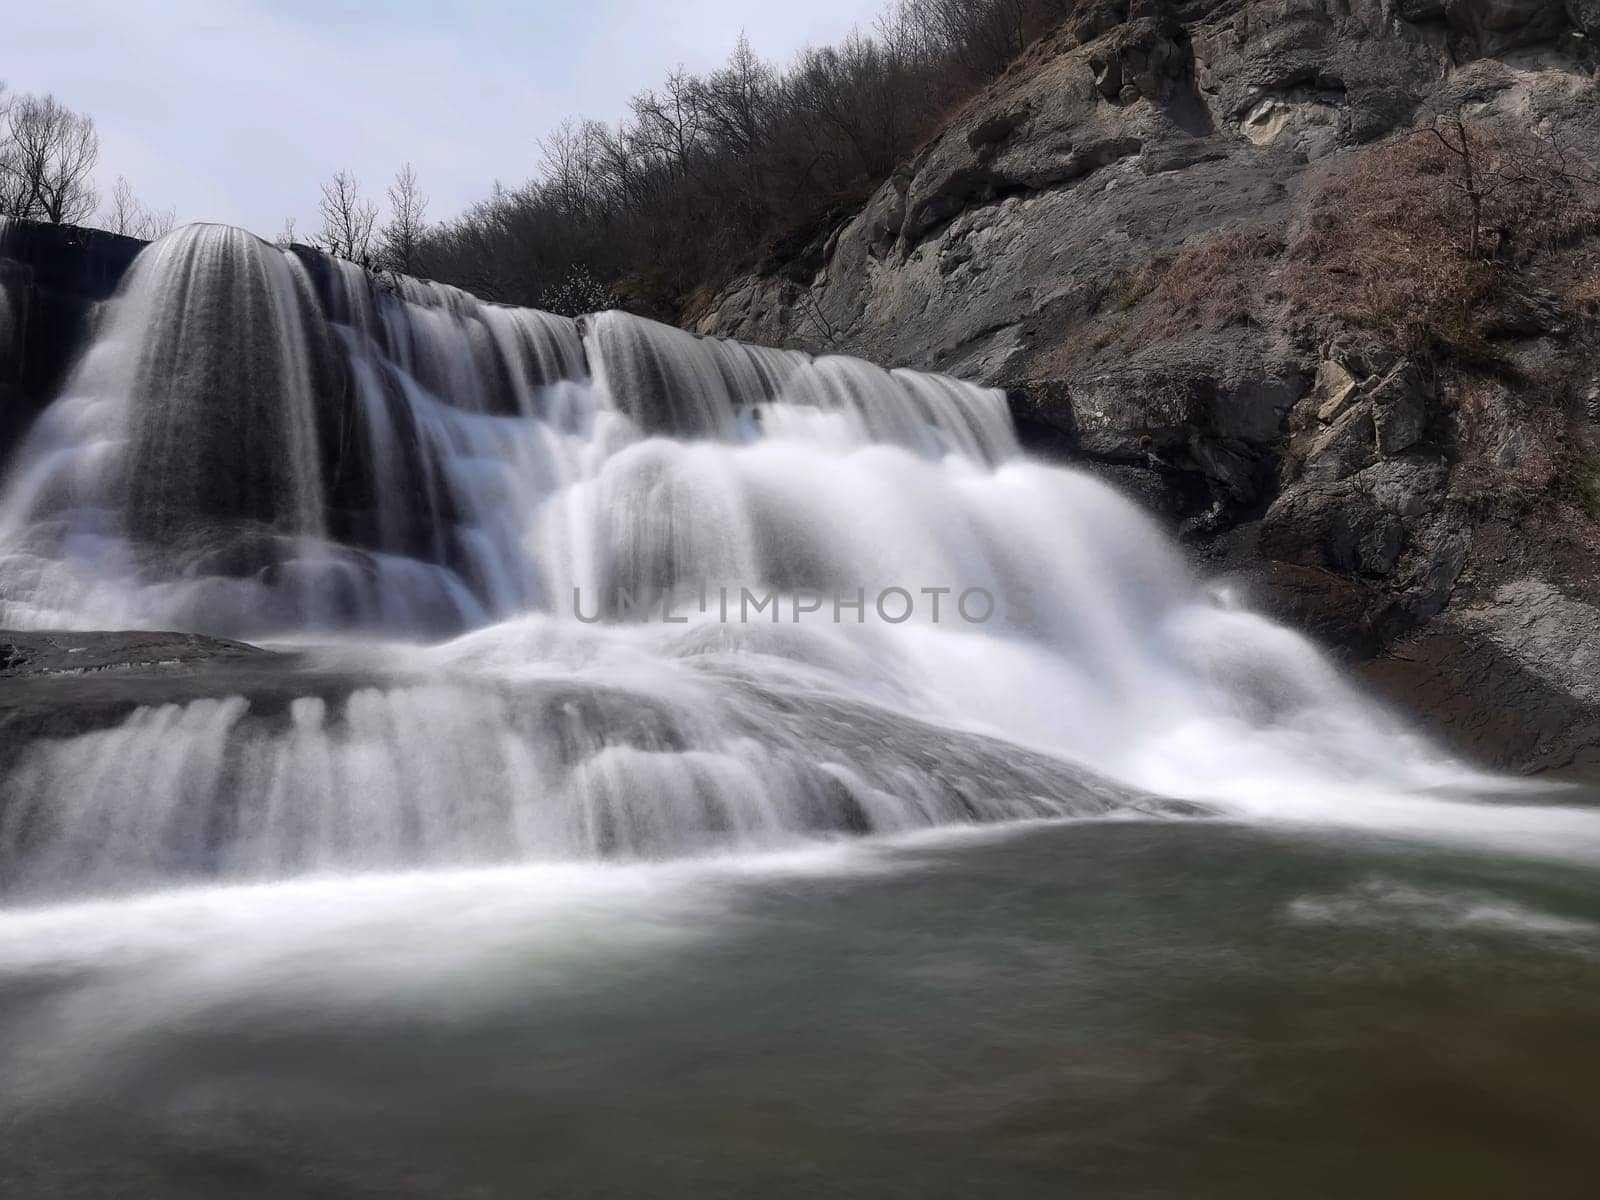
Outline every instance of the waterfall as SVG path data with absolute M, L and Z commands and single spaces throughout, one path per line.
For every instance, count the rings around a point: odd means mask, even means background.
M 32 738 L 0 759 L 0 880 L 18 894 L 147 886 L 196 877 L 271 878 L 311 871 L 706 852 L 808 836 L 1035 817 L 1172 810 L 1173 800 L 1274 806 L 1286 779 L 1315 779 L 1325 791 L 1428 787 L 1463 773 L 1367 706 L 1301 638 L 1207 594 L 1162 535 L 1130 504 L 1093 479 L 1020 453 L 1002 393 L 937 376 L 694 336 L 615 311 L 576 320 L 491 305 L 444 285 L 384 277 L 218 226 L 190 226 L 143 251 L 67 384 L 16 453 L 0 494 L 0 628 L 178 629 L 314 646 L 286 682 L 141 707 L 101 727 Z

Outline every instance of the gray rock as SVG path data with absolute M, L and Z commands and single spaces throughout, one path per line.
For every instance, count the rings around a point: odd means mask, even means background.
M 1331 426 L 1317 434 L 1308 449 L 1301 478 L 1312 483 L 1330 482 L 1346 478 L 1373 463 L 1375 436 L 1373 408 L 1370 403 L 1364 402 L 1345 411 Z
M 908 171 L 902 170 L 896 172 L 887 185 L 879 190 L 863 214 L 861 223 L 869 255 L 878 261 L 886 258 L 895 247 L 906 218 L 906 198 L 912 178 Z
M 1562 333 L 1564 323 L 1559 302 L 1550 294 L 1525 294 L 1518 292 L 1508 292 L 1497 297 L 1494 303 L 1480 310 L 1477 316 L 1477 323 L 1484 336 L 1493 339 L 1529 338 Z
M 1377 451 L 1385 457 L 1392 457 L 1414 446 L 1422 437 L 1427 424 L 1428 410 L 1433 398 L 1431 385 L 1421 370 L 1408 364 L 1393 369 L 1373 390 L 1371 396 Z
M 1537 577 L 1525 577 L 1504 584 L 1494 593 L 1493 603 L 1468 607 L 1458 615 L 1462 623 L 1485 631 L 1494 642 L 1535 675 L 1586 704 L 1600 708 L 1600 608 L 1566 596 L 1556 585 Z
M 1446 473 L 1443 464 L 1416 460 L 1378 463 L 1349 477 L 1328 482 L 1307 481 L 1287 488 L 1270 505 L 1261 525 L 1261 548 L 1268 556 L 1279 561 L 1374 577 L 1386 576 L 1393 572 L 1423 517 L 1436 510 L 1442 502 L 1441 488 Z
M 1488 599 L 1451 610 L 1362 671 L 1368 682 L 1392 699 L 1421 714 L 1433 730 L 1460 751 L 1494 767 L 1579 774 L 1593 780 L 1600 773 L 1600 608 L 1570 597 L 1546 579 L 1528 575 L 1506 582 Z
M 1274 92 L 1257 102 L 1240 120 L 1240 130 L 1254 145 L 1290 147 L 1314 160 L 1338 148 L 1348 124 L 1347 102 L 1343 90 L 1294 88 Z
M 1314 387 L 1318 420 L 1325 424 L 1332 423 L 1349 405 L 1355 396 L 1358 388 L 1357 382 L 1343 362 L 1332 359 L 1326 359 L 1318 364 Z
M 1402 19 L 1412 22 L 1421 22 L 1442 20 L 1446 12 L 1446 0 L 1400 0 L 1396 12 Z
M 1560 0 L 1446 0 L 1444 15 L 1452 28 L 1475 40 L 1479 53 L 1486 55 L 1503 53 L 1509 50 L 1555 40 L 1567 26 L 1569 21 L 1566 5 Z

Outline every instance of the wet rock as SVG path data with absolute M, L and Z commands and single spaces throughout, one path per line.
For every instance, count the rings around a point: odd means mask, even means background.
M 101 231 L 0 219 L 0 350 L 0 463 L 58 391 L 76 357 L 96 306 L 112 295 L 144 242 Z
M 1494 767 L 1536 771 L 1568 771 L 1596 778 L 1600 771 L 1600 609 L 1569 596 L 1547 580 L 1532 575 L 1507 582 L 1488 600 L 1454 609 L 1362 670 L 1366 680 L 1383 694 L 1420 713 L 1432 729 L 1464 753 Z
M 0 632 L 0 772 L 8 754 L 17 753 L 36 737 L 68 737 L 118 724 L 137 708 L 244 697 L 253 716 L 267 721 L 282 719 L 296 700 L 313 696 L 332 703 L 385 680 L 383 673 L 360 661 L 343 662 L 341 655 L 270 651 L 230 639 L 168 632 Z

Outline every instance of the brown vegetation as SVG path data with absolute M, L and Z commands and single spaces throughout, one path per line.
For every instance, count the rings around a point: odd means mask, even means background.
M 1288 284 L 1294 304 L 1376 332 L 1402 352 L 1429 363 L 1498 368 L 1504 363 L 1490 336 L 1494 310 L 1527 301 L 1535 273 L 1546 286 L 1571 265 L 1571 250 L 1600 229 L 1600 214 L 1590 182 L 1570 168 L 1556 136 L 1550 132 L 1508 135 L 1481 128 L 1458 114 L 1366 152 L 1355 165 L 1324 184 L 1289 252 Z
M 836 47 L 804 50 L 786 72 L 762 60 L 743 39 L 724 67 L 703 78 L 674 71 L 660 88 L 642 92 L 631 102 L 631 116 L 614 129 L 593 121 L 569 123 L 544 140 L 541 177 L 517 189 L 499 189 L 459 218 L 430 230 L 419 246 L 422 271 L 497 300 L 554 308 L 580 276 L 621 292 L 633 307 L 673 317 L 693 293 L 708 294 L 735 274 L 758 263 L 776 243 L 820 226 L 830 214 L 864 201 L 958 105 L 1077 8 L 1078 0 L 896 0 L 869 34 L 856 33 Z
M 1149 291 L 1151 309 L 1135 335 L 1145 341 L 1196 331 L 1214 331 L 1260 321 L 1255 307 L 1271 296 L 1263 284 L 1263 277 L 1283 251 L 1283 242 L 1275 231 L 1256 228 L 1236 228 L 1223 231 L 1185 247 L 1174 257 L 1154 259 L 1146 270 L 1154 272 Z

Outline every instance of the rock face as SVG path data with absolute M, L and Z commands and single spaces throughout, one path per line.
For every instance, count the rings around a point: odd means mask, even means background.
M 1005 387 L 1026 443 L 1099 471 L 1171 521 L 1207 571 L 1236 574 L 1266 606 L 1354 660 L 1386 655 L 1385 686 L 1442 713 L 1468 693 L 1491 706 L 1539 694 L 1589 716 L 1579 740 L 1592 743 L 1600 700 L 1495 641 L 1498 614 L 1536 580 L 1552 603 L 1600 606 L 1600 427 L 1600 223 L 1590 179 L 1600 178 L 1600 95 L 1593 75 L 1600 28 L 1592 0 L 1275 0 L 1249 4 L 1114 2 L 1090 6 L 996 80 L 803 262 L 780 259 L 730 285 L 694 318 L 699 331 L 942 370 Z M 1459 252 L 1460 278 L 1427 290 L 1444 268 L 1428 247 L 1384 245 L 1385 270 L 1362 265 L 1373 220 L 1353 217 L 1361 190 L 1386 197 L 1371 210 L 1399 230 L 1412 199 L 1448 193 L 1457 171 L 1426 127 L 1462 115 L 1481 155 L 1501 137 L 1532 139 L 1522 162 L 1558 161 L 1575 198 L 1570 222 L 1532 248 L 1531 222 L 1501 217 L 1479 229 L 1477 258 Z M 1583 758 L 1521 731 L 1514 713 L 1475 728 L 1482 753 L 1499 764 L 1546 768 Z M 1414 183 L 1383 188 L 1387 148 L 1423 148 L 1436 147 Z M 1404 648 L 1445 629 L 1454 649 L 1427 659 Z M 1492 686 L 1464 669 L 1478 649 L 1498 664 Z M 1600 627 L 1574 620 L 1569 631 L 1594 654 Z M 1466 246 L 1466 219 L 1437 236 Z M 1399 279 L 1398 300 L 1372 281 Z
M 109 298 L 145 242 L 95 230 L 0 220 L 0 461 L 37 414 L 53 399 L 74 358 L 85 343 L 85 331 L 97 305 Z
M 1573 599 L 1536 574 L 1502 585 L 1488 600 L 1460 605 L 1419 633 L 1397 644 L 1390 655 L 1366 665 L 1364 675 L 1383 693 L 1413 709 L 1426 712 L 1437 731 L 1458 744 L 1477 748 L 1493 765 L 1558 770 L 1592 779 L 1600 778 L 1600 668 L 1600 608 Z
M 0 768 L 5 754 L 20 750 L 33 738 L 70 736 L 118 724 L 136 708 L 239 696 L 249 698 L 253 713 L 269 719 L 283 715 L 294 700 L 309 695 L 337 701 L 378 678 L 362 666 L 342 667 L 335 656 L 324 655 L 314 664 L 304 655 L 264 650 L 238 641 L 183 633 L 99 632 L 38 633 L 0 630 Z

